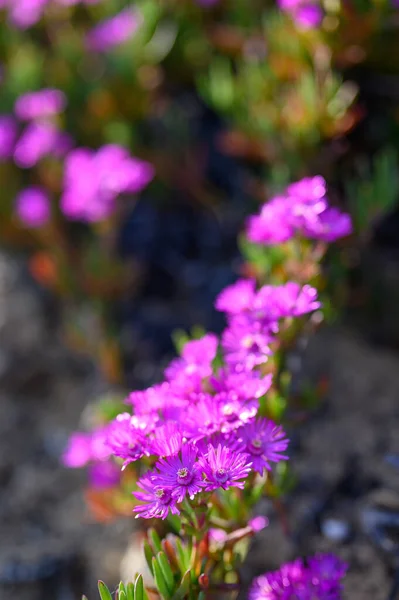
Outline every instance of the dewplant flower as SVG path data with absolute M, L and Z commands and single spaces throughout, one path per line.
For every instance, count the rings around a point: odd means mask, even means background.
M 126 149 L 116 144 L 108 144 L 95 151 L 85 148 L 78 148 L 73 150 L 65 157 L 63 191 L 61 198 L 61 210 L 68 219 L 89 222 L 95 222 L 103 220 L 110 216 L 114 210 L 117 197 L 123 193 L 137 193 L 147 186 L 153 177 L 154 173 L 153 167 L 149 163 L 130 156 Z
M 206 454 L 202 455 L 199 460 L 200 468 L 204 474 L 205 489 L 208 491 L 213 491 L 219 488 L 226 490 L 232 487 L 244 488 L 245 480 L 250 472 L 252 464 L 247 454 L 232 450 L 227 446 L 222 446 L 220 443 L 216 448 L 210 444 Z
M 58 114 L 64 110 L 67 102 L 65 94 L 60 90 L 52 88 L 44 88 L 37 91 L 29 92 L 18 97 L 15 104 L 14 111 L 16 116 L 22 120 L 35 120 L 50 117 Z
M 142 18 L 138 11 L 131 8 L 127 8 L 111 18 L 98 23 L 87 35 L 87 44 L 88 48 L 94 51 L 103 52 L 108 51 L 114 47 L 119 45 L 129 40 L 135 33 L 141 24 Z
M 342 600 L 342 580 L 347 570 L 347 564 L 332 554 L 322 554 L 309 558 L 305 561 L 298 559 L 292 562 L 284 564 L 278 571 L 267 573 L 255 579 L 249 593 L 249 600 L 287 600 L 293 598 L 299 598 L 303 600 Z
M 288 404 L 285 364 L 285 344 L 294 340 L 314 311 L 319 311 L 323 304 L 315 286 L 294 278 L 260 284 L 255 278 L 240 279 L 220 292 L 215 302 L 216 309 L 226 314 L 226 325 L 220 336 L 210 333 L 184 343 L 179 355 L 165 368 L 162 381 L 146 389 L 134 391 L 125 399 L 126 410 L 93 434 L 75 434 L 64 456 L 64 462 L 72 466 L 90 464 L 94 486 L 112 485 L 116 478 L 105 462 L 114 456 L 115 464 L 133 474 L 136 484 L 132 494 L 136 519 L 162 519 L 180 533 L 176 539 L 159 541 L 151 532 L 152 546 L 146 545 L 146 556 L 162 595 L 169 597 L 178 578 L 167 574 L 170 590 L 160 575 L 167 572 L 166 555 L 183 568 L 181 586 L 187 569 L 195 568 L 196 577 L 188 577 L 197 592 L 226 583 L 226 575 L 237 569 L 235 545 L 240 543 L 240 552 L 245 552 L 249 538 L 268 524 L 264 517 L 253 517 L 252 510 L 259 498 L 272 487 L 278 489 L 273 471 L 275 466 L 288 460 L 289 440 L 284 427 L 284 411 L 276 412 L 274 401 L 280 397 Z M 319 176 L 295 182 L 262 209 L 260 215 L 249 220 L 247 233 L 253 242 L 266 245 L 295 240 L 297 244 L 310 238 L 326 242 L 351 231 L 349 216 L 329 206 L 325 181 Z M 96 152 L 78 148 L 68 158 L 65 183 L 77 211 L 74 217 L 93 221 L 108 215 L 118 194 L 128 189 L 134 162 L 125 150 L 117 146 L 107 146 Z M 346 565 L 333 555 L 321 555 L 304 561 L 299 559 L 256 579 L 250 591 L 250 600 L 276 600 L 294 598 L 309 600 L 340 600 Z M 320 254 L 311 254 L 312 260 L 320 260 Z M 209 572 L 201 572 L 208 564 Z
M 352 224 L 349 215 L 340 211 L 336 208 L 330 207 L 327 195 L 325 180 L 319 176 L 309 178 L 305 178 L 289 186 L 282 195 L 274 197 L 262 207 L 260 213 L 248 219 L 246 232 L 249 240 L 256 244 L 267 245 L 277 245 L 288 241 L 297 235 L 312 239 L 318 239 L 328 242 L 332 242 L 341 237 L 349 235 L 352 231 Z
M 51 206 L 49 197 L 46 190 L 38 186 L 30 186 L 21 191 L 17 196 L 15 201 L 16 207 L 16 214 L 23 225 L 29 228 L 38 228 L 43 226 L 49 221 L 51 214 Z

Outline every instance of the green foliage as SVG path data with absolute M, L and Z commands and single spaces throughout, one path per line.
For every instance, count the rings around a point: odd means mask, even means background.
M 399 191 L 399 181 L 398 158 L 397 152 L 392 148 L 387 148 L 376 155 L 370 168 L 365 161 L 358 161 L 358 174 L 356 178 L 348 179 L 346 183 L 346 195 L 351 206 L 354 224 L 358 234 L 364 234 L 368 232 L 373 224 L 384 214 L 393 208 L 398 199 Z
M 112 600 L 112 596 L 108 588 L 104 582 L 100 581 L 98 583 L 98 587 L 99 593 L 101 600 Z

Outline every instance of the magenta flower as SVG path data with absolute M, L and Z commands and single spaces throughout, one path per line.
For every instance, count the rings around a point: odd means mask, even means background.
M 97 489 L 106 489 L 118 485 L 120 481 L 121 475 L 120 468 L 111 460 L 106 461 L 96 462 L 89 466 L 89 481 L 91 486 Z
M 110 19 L 101 22 L 90 31 L 87 37 L 87 41 L 88 47 L 92 50 L 100 52 L 106 51 L 125 42 L 131 38 L 140 26 L 141 22 L 141 17 L 138 12 L 130 8 L 126 8 L 118 14 Z
M 278 462 L 289 459 L 287 455 L 283 454 L 287 449 L 289 442 L 281 426 L 276 425 L 275 423 L 265 418 L 259 418 L 247 424 L 237 431 L 237 435 L 240 439 L 242 443 L 241 449 L 249 455 L 252 462 L 252 468 L 261 474 L 266 470 L 271 470 L 270 462 Z
M 152 413 L 156 413 L 162 409 L 166 405 L 171 394 L 170 385 L 167 381 L 162 383 L 148 388 L 144 390 L 135 391 L 130 394 L 126 400 L 126 404 L 130 404 L 133 406 L 135 414 L 142 415 Z
M 218 344 L 218 340 L 216 336 L 212 334 L 207 334 L 200 339 L 187 342 L 182 351 L 181 358 L 174 359 L 165 370 L 165 376 L 169 380 L 174 391 L 179 394 L 187 395 L 191 393 L 200 393 L 202 390 L 202 384 L 203 380 L 212 374 L 212 362 L 216 356 Z
M 246 232 L 248 239 L 254 243 L 265 245 L 275 245 L 283 243 L 287 241 L 293 237 L 295 232 L 291 217 L 290 207 L 285 197 L 275 197 L 263 206 L 259 215 L 250 216 L 248 220 Z
M 238 371 L 250 371 L 255 367 L 263 364 L 267 361 L 271 351 L 269 347 L 274 338 L 268 325 L 265 325 L 259 321 L 248 319 L 241 319 L 235 318 L 222 334 L 222 344 L 225 359 L 228 365 Z
M 212 395 L 202 393 L 196 402 L 189 405 L 182 419 L 183 435 L 194 442 L 195 442 L 221 432 L 222 426 L 225 420 L 219 404 Z
M 221 392 L 214 397 L 218 404 L 220 413 L 223 420 L 221 428 L 222 433 L 227 433 L 252 420 L 256 415 L 259 408 L 259 399 L 253 398 L 246 400 L 239 398 L 233 390 L 229 392 Z
M 262 207 L 260 214 L 250 217 L 247 224 L 247 238 L 254 243 L 268 245 L 275 245 L 289 240 L 296 234 L 311 238 L 324 240 L 329 242 L 349 234 L 352 229 L 351 221 L 349 215 L 330 208 L 326 194 L 326 182 L 320 175 L 303 179 L 288 186 L 284 194 L 272 199 Z M 313 5 L 307 5 L 303 7 L 302 18 L 306 15 L 309 20 L 314 12 Z M 295 11 L 298 4 L 297 0 L 284 0 L 287 6 L 295 6 Z
M 46 8 L 50 1 L 51 0 L 9 0 L 8 7 L 9 5 L 9 19 L 13 25 L 20 29 L 26 29 L 37 23 L 43 15 Z
M 81 3 L 82 4 L 87 4 L 87 5 L 100 3 L 99 2 L 102 0 L 56 0 L 57 3 L 61 5 L 68 6 L 74 6 Z
M 226 295 L 222 292 L 217 301 L 216 307 L 223 306 L 230 318 L 230 327 L 225 336 L 236 340 L 245 336 L 245 330 L 252 336 L 264 336 L 277 331 L 277 321 L 283 318 L 298 316 L 311 312 L 319 308 L 320 304 L 317 299 L 317 290 L 309 285 L 301 286 L 293 281 L 280 286 L 265 285 L 256 292 L 247 293 L 244 300 L 235 309 L 234 302 L 229 302 L 237 292 L 240 296 L 240 289 L 249 290 L 248 281 L 241 280 L 225 289 Z M 226 348 L 226 340 L 221 344 Z M 228 345 L 235 346 L 235 341 Z M 249 337 L 245 343 L 250 344 Z M 225 301 L 220 302 L 220 298 Z M 271 338 L 266 343 L 270 343 Z
M 258 399 L 265 395 L 270 388 L 272 383 L 272 377 L 270 374 L 262 376 L 257 371 L 242 371 L 238 372 L 228 368 L 223 368 L 218 371 L 217 375 L 211 377 L 210 381 L 214 390 L 218 393 L 228 393 L 230 397 L 234 396 L 239 399 L 245 400 Z
M 236 487 L 243 489 L 247 477 L 251 469 L 251 464 L 248 454 L 231 450 L 229 447 L 219 444 L 216 449 L 213 445 L 208 445 L 208 451 L 206 455 L 199 458 L 199 464 L 201 469 L 205 476 L 205 487 L 206 491 L 213 491 L 219 488 L 227 489 L 231 487 Z
M 90 433 L 80 432 L 76 432 L 71 435 L 62 457 L 62 463 L 71 468 L 76 468 L 84 466 L 92 461 L 102 461 L 108 459 L 111 453 L 109 448 L 106 443 L 107 429 L 107 427 L 101 427 L 95 431 Z
M 20 192 L 16 199 L 16 210 L 19 220 L 26 226 L 32 228 L 37 228 L 43 226 L 49 221 L 51 212 L 50 201 L 46 191 L 44 189 L 37 186 L 31 186 Z
M 41 90 L 24 94 L 18 98 L 15 104 L 15 113 L 18 118 L 22 120 L 34 120 L 55 115 L 63 111 L 66 105 L 66 98 L 64 93 L 57 89 L 41 89 Z
M 287 195 L 295 200 L 298 199 L 306 203 L 319 204 L 318 212 L 325 209 L 328 206 L 325 198 L 327 191 L 327 187 L 325 179 L 320 176 L 315 176 L 313 177 L 306 177 L 289 185 L 286 190 Z M 283 0 L 293 5 L 298 4 L 298 0 Z
M 110 423 L 107 434 L 107 444 L 114 455 L 124 459 L 123 469 L 130 463 L 139 460 L 147 452 L 148 442 L 142 431 L 138 426 L 138 421 L 128 413 L 122 413 L 117 416 L 115 420 Z
M 17 165 L 22 168 L 30 168 L 37 164 L 39 160 L 48 155 L 62 156 L 70 147 L 70 141 L 69 136 L 59 131 L 53 124 L 42 122 L 31 122 L 25 129 L 16 145 L 14 153 L 14 159 Z
M 316 28 L 321 24 L 323 17 L 323 12 L 319 4 L 312 0 L 278 0 L 278 4 L 281 10 L 289 14 L 297 26 L 302 29 L 312 29 Z
M 127 150 L 117 145 L 106 145 L 96 151 L 81 148 L 71 151 L 65 161 L 64 190 L 61 200 L 61 209 L 69 219 L 93 222 L 103 220 L 113 212 L 115 201 L 118 195 L 125 192 L 138 193 L 152 180 L 154 174 L 153 167 L 148 163 L 129 156 Z
M 284 565 L 277 571 L 262 575 L 254 580 L 249 595 L 249 600 L 287 600 L 297 598 L 303 600 L 342 600 L 342 581 L 347 569 L 347 565 L 337 557 L 331 554 L 326 554 L 307 559 L 307 564 L 299 559 Z
M 6 160 L 12 156 L 14 148 L 17 132 L 17 126 L 15 121 L 13 117 L 9 115 L 0 115 L 0 161 Z
M 153 518 L 158 518 L 165 519 L 170 513 L 176 515 L 181 514 L 176 505 L 177 499 L 173 497 L 170 489 L 162 487 L 154 483 L 153 478 L 150 473 L 138 480 L 137 485 L 142 491 L 133 492 L 133 495 L 144 504 L 135 506 L 133 510 L 137 513 L 136 518 L 140 517 L 148 519 Z
M 308 237 L 319 239 L 328 242 L 332 242 L 341 237 L 346 237 L 352 233 L 353 229 L 351 218 L 348 214 L 342 212 L 335 208 L 329 208 L 322 213 L 316 222 L 308 222 L 306 225 L 306 233 Z
M 279 286 L 271 286 L 267 285 L 260 288 L 256 296 L 253 306 L 253 316 L 264 323 L 269 321 L 275 322 L 283 318 L 292 317 L 297 317 L 319 309 L 321 305 L 318 299 L 317 289 L 309 285 L 302 286 L 295 282 L 289 282 Z
M 65 466 L 72 468 L 77 468 L 85 466 L 92 458 L 91 445 L 91 434 L 87 433 L 75 432 L 70 436 L 67 447 L 62 456 L 62 461 Z
M 269 521 L 267 517 L 261 516 L 259 515 L 249 520 L 248 524 L 252 529 L 254 533 L 258 533 L 264 529 L 269 525 Z
M 238 280 L 237 282 L 223 289 L 218 296 L 215 302 L 215 308 L 220 311 L 230 314 L 238 314 L 251 308 L 255 297 L 255 280 Z
M 178 502 L 182 502 L 186 494 L 192 499 L 203 487 L 203 483 L 201 473 L 198 468 L 197 455 L 198 451 L 192 444 L 184 444 L 181 451 L 180 456 L 176 455 L 171 457 L 160 459 L 156 465 L 157 472 L 153 475 L 152 480 L 155 485 L 163 489 L 169 489 L 173 498 Z
M 149 444 L 149 449 L 150 453 L 162 457 L 167 457 L 178 454 L 182 446 L 183 439 L 180 426 L 175 422 L 170 421 L 160 426 L 155 429 Z

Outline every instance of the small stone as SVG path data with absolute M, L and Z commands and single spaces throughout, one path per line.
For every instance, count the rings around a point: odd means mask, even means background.
M 327 518 L 322 522 L 321 527 L 321 531 L 324 536 L 330 540 L 336 542 L 343 542 L 349 538 L 350 532 L 350 528 L 349 524 L 345 521 L 335 518 Z

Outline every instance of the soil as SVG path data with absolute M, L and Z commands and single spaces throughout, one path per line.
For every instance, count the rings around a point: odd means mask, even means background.
M 350 567 L 345 583 L 345 600 L 392 600 L 399 598 L 399 594 L 391 596 L 398 553 L 397 535 L 399 530 L 397 520 L 399 505 L 399 471 L 387 461 L 387 456 L 399 454 L 399 405 L 397 400 L 399 393 L 399 357 L 396 353 L 370 345 L 363 338 L 346 328 L 325 328 L 312 339 L 306 352 L 304 370 L 316 374 L 329 373 L 330 389 L 321 409 L 306 423 L 298 429 L 299 436 L 293 449 L 292 466 L 298 480 L 298 486 L 286 506 L 290 527 L 290 536 L 286 538 L 277 517 L 270 506 L 270 526 L 261 533 L 253 545 L 244 574 L 246 580 L 253 574 L 275 569 L 284 561 L 318 552 L 333 551 L 348 562 Z M 393 517 L 389 531 L 379 531 L 371 517 L 381 513 Z
M 89 360 L 74 354 L 65 347 L 51 319 L 47 300 L 27 278 L 23 260 L 1 253 L 0 261 L 0 597 L 16 600 L 75 600 L 84 592 L 93 600 L 98 597 L 95 591 L 96 581 L 101 577 L 112 587 L 120 577 L 121 562 L 131 539 L 133 519 L 121 519 L 109 524 L 96 524 L 88 513 L 83 496 L 85 472 L 61 468 L 59 459 L 69 434 L 78 427 L 82 410 L 108 389 Z M 399 470 L 387 461 L 387 455 L 399 455 L 399 355 L 395 352 L 374 346 L 347 327 L 323 328 L 310 342 L 304 356 L 304 372 L 312 375 L 329 374 L 330 387 L 322 405 L 292 438 L 292 467 L 298 479 L 297 491 L 286 502 L 291 535 L 284 535 L 278 516 L 268 503 L 259 508 L 269 515 L 270 525 L 255 539 L 242 574 L 245 584 L 255 575 L 278 567 L 281 562 L 320 551 L 333 550 L 350 563 L 345 595 L 346 600 L 387 600 L 393 587 L 399 553 L 397 543 L 399 504 Z M 377 520 L 386 518 L 389 527 L 376 527 Z

